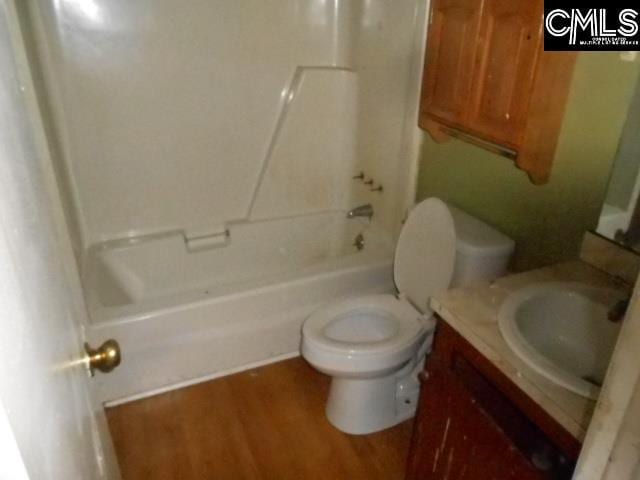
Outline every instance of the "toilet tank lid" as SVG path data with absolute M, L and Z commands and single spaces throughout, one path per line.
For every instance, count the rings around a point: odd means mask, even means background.
M 449 207 L 453 218 L 456 231 L 456 250 L 461 253 L 469 255 L 489 256 L 500 255 L 508 255 L 513 252 L 515 245 L 515 241 L 484 222 L 449 204 Z

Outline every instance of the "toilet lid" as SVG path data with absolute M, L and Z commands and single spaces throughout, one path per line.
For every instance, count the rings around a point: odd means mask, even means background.
M 404 295 L 417 309 L 424 313 L 429 313 L 428 302 L 430 297 L 444 290 L 449 286 L 453 274 L 455 258 L 455 232 L 452 216 L 446 204 L 437 198 L 428 198 L 415 206 L 409 215 L 401 231 L 395 253 L 394 270 L 394 280 L 399 292 Z

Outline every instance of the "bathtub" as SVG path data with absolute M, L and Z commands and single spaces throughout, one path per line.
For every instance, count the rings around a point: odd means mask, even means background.
M 223 375 L 298 354 L 301 324 L 307 316 L 320 306 L 339 297 L 392 291 L 392 241 L 387 233 L 368 220 L 345 218 L 344 211 L 288 218 L 232 224 L 224 231 L 195 246 L 179 231 L 127 240 L 105 242 L 88 250 L 83 270 L 83 281 L 90 319 L 86 335 L 91 343 L 98 344 L 108 338 L 114 338 L 121 344 L 123 364 L 110 374 L 95 377 L 102 402 L 114 404 Z M 353 244 L 358 233 L 364 237 L 364 247 L 360 250 Z

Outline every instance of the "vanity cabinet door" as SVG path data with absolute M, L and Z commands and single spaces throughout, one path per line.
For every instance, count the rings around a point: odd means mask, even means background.
M 421 375 L 421 392 L 407 467 L 407 479 L 454 480 L 492 479 L 497 480 L 565 480 L 571 479 L 581 444 L 547 415 L 538 404 L 524 394 L 488 360 L 451 327 L 440 319 L 437 327 L 433 351 L 428 358 L 425 371 Z
M 495 143 L 517 150 L 524 134 L 531 92 L 533 85 L 538 53 L 541 49 L 543 10 L 542 2 L 529 0 L 485 0 L 479 35 L 480 48 L 476 57 L 473 76 L 474 84 L 473 99 L 467 123 L 469 130 L 482 137 Z
M 472 86 L 472 76 L 474 60 L 478 43 L 478 36 L 483 0 L 433 0 L 431 9 L 422 96 L 423 96 L 421 119 L 425 119 L 429 116 L 456 125 L 464 124 Z
M 469 393 L 451 376 L 440 370 L 432 369 L 423 384 L 419 409 L 415 424 L 414 435 L 409 460 L 406 480 L 428 479 L 432 480 L 449 479 L 541 480 L 550 478 L 534 468 L 514 446 L 510 440 L 485 412 L 479 407 Z

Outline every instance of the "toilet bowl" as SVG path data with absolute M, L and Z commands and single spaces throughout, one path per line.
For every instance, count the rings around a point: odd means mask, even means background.
M 348 299 L 333 304 L 311 315 L 303 325 L 302 355 L 312 365 L 321 372 L 333 377 L 326 410 L 329 421 L 342 431 L 353 434 L 364 434 L 390 427 L 413 415 L 419 388 L 416 375 L 410 375 L 425 355 L 430 345 L 435 322 L 432 316 L 423 316 L 405 299 L 390 295 L 373 295 Z
M 453 275 L 456 244 L 454 225 L 450 211 L 443 202 L 435 198 L 429 198 L 417 205 L 411 212 L 400 234 L 394 258 L 394 278 L 398 291 L 397 295 L 376 295 L 351 298 L 331 304 L 313 313 L 303 324 L 301 351 L 304 358 L 316 369 L 333 377 L 326 408 L 327 419 L 339 429 L 350 434 L 364 434 L 388 428 L 412 416 L 415 412 L 419 388 L 417 374 L 431 345 L 435 321 L 427 303 L 431 296 L 447 288 Z

